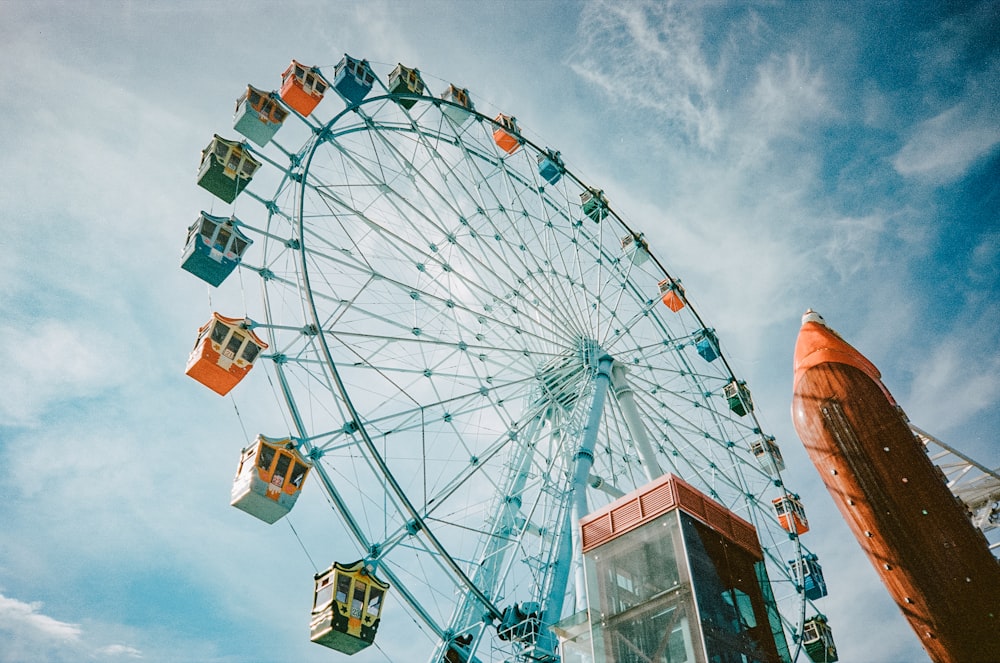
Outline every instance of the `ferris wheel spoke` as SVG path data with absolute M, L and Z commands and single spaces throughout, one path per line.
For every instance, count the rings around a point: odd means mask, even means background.
M 461 279 L 463 284 L 473 286 L 478 286 L 478 281 L 459 274 L 450 268 L 448 271 L 451 272 L 451 276 Z M 335 259 L 329 256 L 324 256 L 336 262 L 338 262 Z M 427 257 L 431 260 L 434 260 L 434 258 L 430 256 Z M 416 247 L 410 247 L 416 250 Z M 420 294 L 418 291 L 411 291 L 412 292 L 417 292 Z
M 532 276 L 543 274 L 545 270 L 545 263 L 551 264 L 550 253 L 544 248 L 551 243 L 548 237 L 550 231 L 542 232 L 543 225 L 533 218 L 529 218 L 530 227 L 534 232 L 534 237 L 521 237 L 522 247 L 525 242 L 534 244 L 540 259 L 533 266 L 527 266 L 527 273 L 524 278 L 518 278 L 519 290 L 526 290 L 526 294 L 521 294 L 521 300 L 530 303 L 532 309 L 546 316 L 550 310 L 561 319 L 566 326 L 573 331 L 574 335 L 581 336 L 592 333 L 587 331 L 588 327 L 584 322 L 585 318 L 580 313 L 583 307 L 573 307 L 563 279 L 556 279 L 553 289 L 550 282 L 544 282 Z M 542 301 L 547 303 L 542 306 Z
M 452 207 L 449 197 L 443 196 L 423 173 L 422 169 L 413 165 L 412 158 L 405 158 L 397 147 L 396 143 L 389 140 L 386 135 L 379 133 L 377 138 L 386 150 L 375 153 L 393 159 L 402 179 L 398 180 L 400 184 L 407 184 L 407 191 L 413 191 L 416 196 L 426 204 L 420 210 L 408 197 L 397 194 L 391 198 L 399 213 L 400 220 L 405 223 L 411 214 L 415 214 L 440 231 L 448 225 L 438 214 L 438 206 L 443 205 L 450 208 L 455 215 L 459 212 Z M 338 144 L 338 148 L 345 159 L 357 168 L 367 177 L 374 180 L 374 173 L 358 161 L 352 153 Z M 394 165 L 378 160 L 383 176 L 379 181 L 381 190 L 385 192 L 395 192 L 392 177 L 387 181 L 385 177 L 385 167 Z M 418 178 L 423 183 L 423 187 L 412 186 Z M 426 190 L 437 194 L 430 197 L 426 195 Z M 432 222 L 428 213 L 436 215 Z M 406 134 L 398 133 L 398 137 Z
M 499 164 L 502 166 L 495 169 L 496 171 L 504 174 L 510 177 L 510 170 L 506 168 L 502 167 L 503 162 L 502 160 L 498 162 L 489 162 L 495 165 Z M 484 213 L 484 201 L 481 197 L 479 200 L 479 209 L 481 213 Z M 499 201 L 501 199 L 491 187 L 489 190 L 493 191 L 494 195 L 493 197 Z M 498 238 L 500 233 L 496 232 L 497 228 L 494 223 L 491 228 L 495 231 L 494 233 Z M 477 173 L 486 181 L 488 181 L 488 178 L 484 176 L 484 172 L 480 171 Z M 530 272 L 531 271 L 530 267 L 525 264 L 523 264 L 526 269 Z M 524 242 L 528 240 L 522 238 L 521 246 L 523 246 Z M 537 269 L 542 270 L 541 265 L 536 265 Z M 480 189 L 482 192 L 483 190 L 481 187 Z M 504 262 L 499 264 L 505 264 Z

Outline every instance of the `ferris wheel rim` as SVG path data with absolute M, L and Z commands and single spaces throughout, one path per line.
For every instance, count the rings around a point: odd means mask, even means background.
M 334 139 L 328 131 L 345 113 L 359 110 L 354 105 L 349 107 L 331 119 L 313 139 L 304 163 L 302 178 L 298 186 L 299 190 L 297 215 L 298 235 L 301 245 L 298 250 L 300 265 L 305 281 L 304 292 L 308 293 L 310 310 L 314 325 L 319 329 L 319 341 L 322 352 L 343 400 L 352 415 L 353 423 L 358 426 L 359 432 L 374 457 L 378 457 L 378 451 L 364 426 L 364 419 L 354 406 L 349 393 L 339 376 L 339 371 L 328 346 L 325 331 L 317 309 L 312 287 L 309 285 L 306 240 L 304 204 L 305 198 L 304 192 L 312 159 L 319 147 Z M 387 466 L 378 462 L 391 486 L 395 482 L 397 495 L 404 503 L 408 503 L 406 495 Z M 355 105 L 359 107 L 369 103 L 392 101 L 392 95 L 384 95 L 366 100 L 361 104 Z M 451 102 L 426 96 L 419 96 L 419 100 L 426 101 L 439 105 Z M 661 272 L 671 281 L 675 281 L 657 259 L 650 251 L 650 256 L 659 267 Z M 609 206 L 608 210 L 620 225 L 634 235 L 622 219 Z M 700 316 L 691 304 L 687 302 L 691 312 L 701 326 L 705 327 Z M 732 379 L 737 379 L 724 355 L 720 355 Z M 492 608 L 491 613 L 496 617 L 500 616 L 498 609 L 487 600 L 483 604 Z M 580 180 L 568 170 L 564 170 L 564 174 L 586 188 Z M 479 122 L 484 120 L 496 124 L 491 119 L 474 110 Z M 291 388 L 285 383 L 282 390 L 287 390 L 286 397 L 291 397 Z M 525 139 L 525 143 L 542 153 L 538 146 Z M 363 542 L 360 529 L 353 532 L 359 541 Z M 419 519 L 419 514 L 410 503 L 409 506 L 412 514 Z M 466 578 L 469 588 L 474 590 L 474 583 Z M 454 562 L 442 547 L 441 554 Z M 753 421 L 759 429 L 759 423 L 754 412 Z M 351 129 L 358 132 L 368 130 L 363 128 Z M 278 372 L 283 374 L 283 369 L 278 365 Z M 465 577 L 460 568 L 456 570 L 463 574 L 459 577 Z M 425 530 L 429 535 L 431 530 Z M 399 128 L 401 132 L 406 128 Z M 305 432 L 303 427 L 301 433 Z M 686 296 L 682 295 L 686 301 Z

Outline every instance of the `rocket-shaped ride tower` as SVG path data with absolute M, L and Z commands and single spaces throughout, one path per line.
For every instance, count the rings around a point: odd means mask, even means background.
M 822 317 L 810 310 L 805 314 L 795 349 L 792 415 L 795 427 L 829 492 L 890 593 L 935 663 L 995 663 L 1000 660 L 1000 565 L 990 552 L 986 538 L 969 520 L 965 506 L 950 491 L 908 425 L 907 420 L 880 379 L 880 373 L 872 363 L 827 326 Z

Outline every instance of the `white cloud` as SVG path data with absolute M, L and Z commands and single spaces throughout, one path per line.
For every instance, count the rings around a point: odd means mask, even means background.
M 583 11 L 578 32 L 581 42 L 576 50 L 571 66 L 578 75 L 603 90 L 618 103 L 649 109 L 663 116 L 702 147 L 713 147 L 719 139 L 722 129 L 712 93 L 718 75 L 706 61 L 700 44 L 702 37 L 697 15 L 682 4 L 592 2 Z
M 79 625 L 63 622 L 39 612 L 43 605 L 39 602 L 27 603 L 0 595 L 0 628 L 12 633 L 26 638 L 33 639 L 40 636 L 58 642 L 75 642 L 79 640 L 82 631 Z
M 921 178 L 940 183 L 950 182 L 963 176 L 974 162 L 992 151 L 1000 141 L 1000 124 L 996 123 L 995 112 L 975 108 L 972 104 L 963 101 L 919 124 L 912 135 L 893 158 L 892 162 L 895 168 L 901 175 Z
M 970 362 L 967 349 L 976 345 L 979 341 L 974 334 L 960 333 L 947 338 L 939 345 L 931 350 L 927 359 L 918 366 L 906 408 L 913 418 L 919 415 L 919 421 L 933 422 L 936 430 L 943 431 L 967 421 L 990 408 L 995 407 L 997 394 L 1000 390 L 1000 357 L 994 353 L 984 353 L 974 362 Z
M 104 660 L 128 658 L 135 659 L 143 658 L 143 653 L 137 648 L 126 644 L 96 645 L 80 625 L 59 620 L 42 612 L 43 604 L 39 602 L 26 602 L 0 594 L 0 641 L 3 645 L 0 649 L 0 663 L 33 663 L 37 661 L 47 661 L 51 663 L 77 663 L 81 660 L 92 659 Z
M 804 53 L 788 52 L 771 58 L 757 69 L 757 78 L 749 95 L 746 113 L 737 111 L 737 115 L 743 115 L 741 123 L 733 117 L 732 128 L 741 138 L 741 142 L 754 141 L 766 145 L 778 137 L 798 137 L 803 127 L 818 119 L 827 118 L 835 112 L 825 90 L 826 82 L 822 70 L 812 67 L 808 55 Z
M 863 270 L 868 269 L 876 260 L 879 240 L 885 234 L 886 220 L 882 214 L 872 214 L 861 217 L 845 217 L 833 220 L 829 227 L 828 235 L 818 248 L 824 265 L 829 265 L 843 282 Z
M 1000 231 L 984 233 L 981 237 L 980 242 L 973 248 L 969 267 L 968 278 L 971 282 L 985 284 L 995 282 L 1000 272 Z
M 117 644 L 113 644 L 98 649 L 95 653 L 102 656 L 137 658 L 142 658 L 142 652 L 135 648 L 127 645 Z
M 122 361 L 122 345 L 109 335 L 107 330 L 89 325 L 73 325 L 61 320 L 37 320 L 28 325 L 19 326 L 15 317 L 14 324 L 0 325 L 0 336 L 5 340 L 0 349 L 0 364 L 5 366 L 6 397 L 0 403 L 0 415 L 8 425 L 31 425 L 54 403 L 62 400 L 98 396 L 123 383 L 129 375 Z

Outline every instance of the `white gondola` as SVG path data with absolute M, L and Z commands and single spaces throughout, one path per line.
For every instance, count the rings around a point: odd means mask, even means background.
M 269 524 L 275 522 L 289 512 L 297 500 L 312 463 L 297 452 L 289 438 L 271 439 L 259 434 L 254 443 L 244 449 L 232 488 L 231 505 L 248 513 Z
M 641 235 L 628 234 L 621 237 L 621 244 L 624 254 L 631 260 L 634 265 L 639 266 L 645 263 L 649 257 L 648 249 L 645 241 Z
M 752 443 L 751 450 L 762 469 L 772 477 L 777 477 L 779 473 L 785 469 L 783 458 L 779 447 L 773 436 L 762 436 Z

